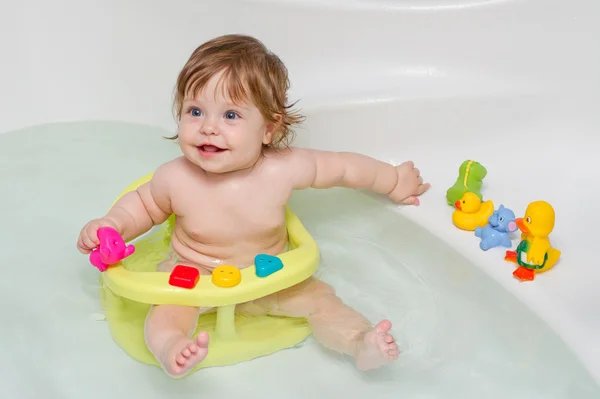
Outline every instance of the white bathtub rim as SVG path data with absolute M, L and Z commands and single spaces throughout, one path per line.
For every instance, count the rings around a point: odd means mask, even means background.
M 320 9 L 330 9 L 344 11 L 407 12 L 428 12 L 461 11 L 494 6 L 501 6 L 510 3 L 522 0 L 422 0 L 336 0 L 320 1 L 322 0 L 240 0 L 250 3 L 267 3 L 279 5 L 284 5 L 287 7 L 296 7 Z

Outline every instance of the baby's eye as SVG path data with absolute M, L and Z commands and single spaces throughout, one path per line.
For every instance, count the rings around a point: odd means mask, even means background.
M 197 117 L 198 117 L 202 115 L 202 111 L 200 109 L 196 108 L 192 108 L 190 111 L 191 115 Z
M 238 117 L 237 113 L 236 113 L 232 111 L 229 111 L 225 113 L 225 115 L 226 119 L 230 119 L 232 120 L 237 118 Z

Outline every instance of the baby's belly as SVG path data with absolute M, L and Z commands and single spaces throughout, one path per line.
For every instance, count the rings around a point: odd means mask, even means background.
M 229 243 L 204 243 L 193 239 L 183 232 L 176 229 L 172 237 L 172 249 L 174 252 L 171 257 L 174 263 L 197 267 L 203 271 L 210 273 L 215 268 L 222 265 L 232 265 L 240 268 L 244 268 L 253 265 L 255 256 L 261 254 L 277 255 L 285 251 L 287 244 L 287 232 L 285 227 L 270 234 L 264 234 L 258 240 L 256 234 L 253 239 L 234 239 Z

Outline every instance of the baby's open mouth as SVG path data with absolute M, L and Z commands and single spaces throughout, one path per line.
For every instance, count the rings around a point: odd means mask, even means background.
M 201 151 L 209 153 L 217 153 L 225 151 L 226 150 L 213 145 L 202 145 L 198 147 Z

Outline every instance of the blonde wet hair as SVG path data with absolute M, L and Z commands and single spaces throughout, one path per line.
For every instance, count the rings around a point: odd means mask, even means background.
M 174 99 L 174 110 L 178 120 L 181 118 L 182 106 L 185 99 L 196 97 L 214 74 L 224 71 L 220 79 L 224 81 L 224 88 L 231 100 L 235 103 L 250 101 L 257 107 L 266 121 L 276 126 L 273 136 L 267 147 L 289 146 L 293 138 L 293 126 L 300 124 L 305 119 L 302 115 L 292 109 L 295 104 L 288 104 L 287 92 L 290 86 L 287 68 L 278 56 L 269 51 L 263 43 L 251 36 L 234 34 L 214 38 L 195 49 L 179 74 L 176 85 Z M 169 139 L 178 139 L 176 135 Z

